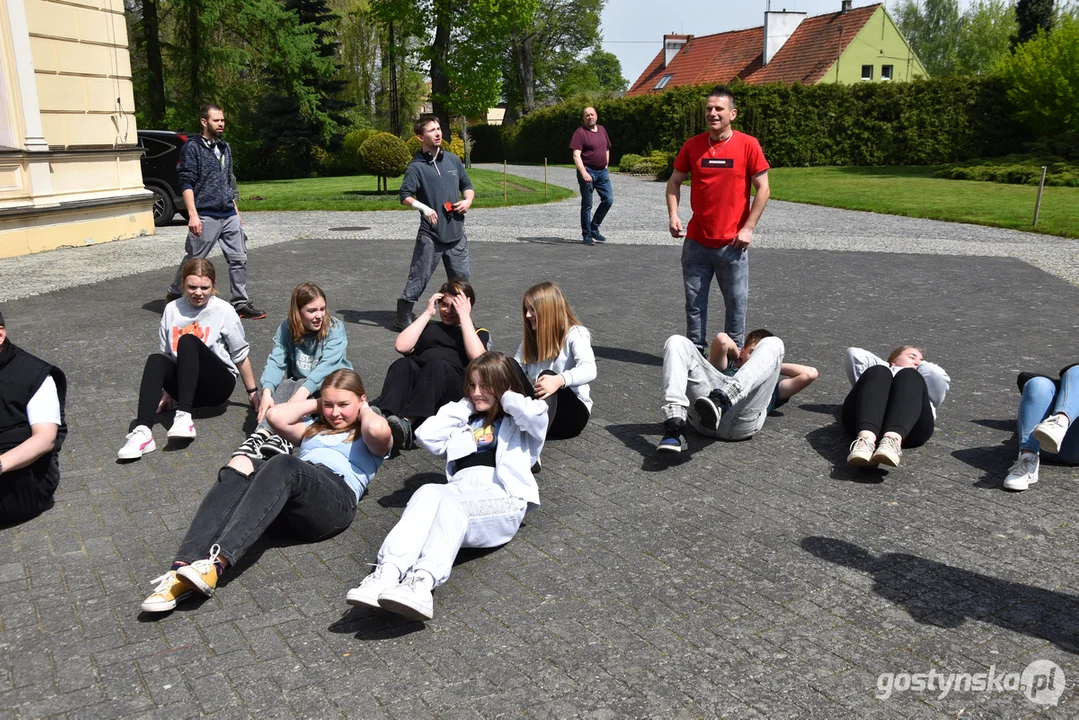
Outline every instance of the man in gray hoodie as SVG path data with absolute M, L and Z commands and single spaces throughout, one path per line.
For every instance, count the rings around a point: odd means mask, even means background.
M 464 217 L 474 198 L 473 187 L 460 158 L 441 149 L 442 132 L 438 118 L 424 113 L 414 124 L 414 131 L 423 146 L 409 164 L 400 188 L 400 202 L 419 211 L 421 218 L 408 278 L 402 296 L 398 299 L 394 327 L 401 331 L 414 321 L 413 306 L 423 292 L 441 259 L 446 269 L 448 280 L 459 278 L 467 282 L 470 278 L 467 239 L 464 232 Z

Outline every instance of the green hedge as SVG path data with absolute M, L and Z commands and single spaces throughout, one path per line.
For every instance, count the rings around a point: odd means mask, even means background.
M 911 165 L 938 164 L 1014 152 L 1021 143 L 1031 139 L 1012 117 L 1003 81 L 990 77 L 956 77 L 891 83 L 751 86 L 739 83 L 732 86 L 739 106 L 735 127 L 758 138 L 772 166 L 867 165 Z M 612 157 L 634 154 L 648 157 L 653 151 L 676 152 L 688 137 L 705 130 L 704 105 L 710 86 L 679 87 L 659 94 L 596 101 L 596 110 L 612 141 Z M 534 111 L 513 126 L 473 126 L 477 141 L 476 161 L 570 162 L 569 139 L 580 123 L 580 106 L 563 104 Z

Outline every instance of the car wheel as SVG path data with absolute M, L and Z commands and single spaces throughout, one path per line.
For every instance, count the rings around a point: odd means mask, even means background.
M 157 186 L 149 186 L 148 189 L 154 194 L 153 214 L 153 218 L 155 226 L 161 226 L 171 222 L 175 214 L 175 208 L 172 199 L 168 193 Z

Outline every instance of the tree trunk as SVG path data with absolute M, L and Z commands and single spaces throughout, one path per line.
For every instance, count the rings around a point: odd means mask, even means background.
M 450 0 L 446 0 L 437 3 L 435 36 L 432 48 L 430 71 L 432 87 L 432 111 L 439 121 L 444 134 L 448 136 L 450 131 L 448 107 L 446 103 L 450 89 L 447 68 L 451 30 L 452 9 Z
M 532 47 L 534 35 L 529 35 L 524 37 L 515 37 L 513 52 L 521 94 L 521 114 L 526 115 L 535 109 L 535 89 L 534 67 Z
M 202 103 L 200 73 L 200 55 L 199 4 L 198 0 L 188 0 L 188 19 L 190 76 L 191 106 L 197 111 L 201 109 Z
M 166 110 L 160 37 L 157 0 L 143 0 L 143 8 L 142 21 L 145 40 L 145 50 L 148 75 L 148 106 L 147 111 L 149 120 L 152 127 L 160 127 L 164 120 Z

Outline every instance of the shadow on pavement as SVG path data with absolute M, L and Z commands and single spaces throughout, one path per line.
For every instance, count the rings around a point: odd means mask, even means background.
M 392 323 L 395 315 L 394 311 L 384 310 L 360 311 L 348 309 L 340 309 L 336 312 L 344 321 L 353 324 L 370 326 L 371 327 L 380 327 L 390 330 L 395 330 Z
M 864 572 L 874 579 L 873 591 L 883 598 L 903 608 L 916 622 L 943 628 L 959 628 L 969 619 L 992 624 L 1011 631 L 1046 640 L 1071 653 L 1079 654 L 1079 597 L 993 577 L 904 553 L 886 553 L 876 556 L 860 546 L 840 539 L 811 536 L 800 541 L 803 549 L 826 561 Z
M 659 422 L 654 423 L 618 424 L 607 425 L 605 429 L 628 448 L 640 454 L 643 461 L 641 469 L 645 472 L 658 472 L 684 464 L 690 460 L 694 454 L 719 441 L 712 438 L 707 438 L 697 433 L 687 425 L 685 434 L 688 446 L 686 451 L 661 455 L 656 451 L 656 445 L 663 434 L 663 425 Z
M 878 484 L 884 481 L 888 471 L 873 466 L 853 467 L 846 464 L 850 439 L 837 421 L 829 425 L 813 430 L 806 435 L 806 439 L 814 450 L 832 466 L 831 479 L 868 484 Z M 817 410 L 810 410 L 814 412 L 821 412 Z M 838 409 L 839 406 L 830 406 Z M 808 407 L 803 405 L 803 409 Z
M 995 430 L 1016 432 L 1016 422 L 1015 418 L 1007 419 L 998 419 L 995 418 L 991 419 L 971 420 L 974 424 Z
M 659 356 L 648 353 L 620 348 L 609 347 L 593 345 L 593 350 L 596 357 L 611 360 L 635 364 L 649 366 L 662 367 L 663 363 L 663 358 Z
M 973 483 L 974 487 L 1003 490 L 1002 482 L 1018 451 L 1015 446 L 1009 443 L 983 447 L 960 449 L 951 453 L 954 458 L 982 472 L 982 477 Z
M 389 494 L 379 498 L 377 502 L 384 507 L 401 508 L 405 507 L 412 496 L 421 486 L 430 483 L 447 484 L 445 473 L 423 472 L 412 476 L 406 479 L 402 487 Z

